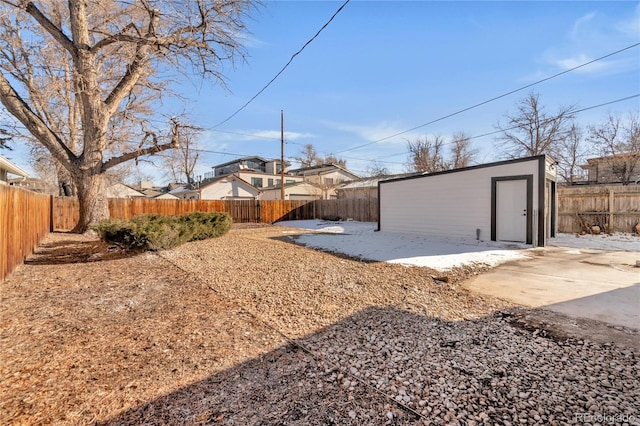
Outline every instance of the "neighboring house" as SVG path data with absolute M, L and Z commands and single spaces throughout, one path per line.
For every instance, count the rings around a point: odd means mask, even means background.
M 0 157 L 0 184 L 7 185 L 9 180 L 9 175 L 15 175 L 23 178 L 27 178 L 30 176 L 27 172 L 11 162 L 7 159 L 1 156 Z
M 377 178 L 366 178 L 351 182 L 345 183 L 336 188 L 336 194 L 338 199 L 368 199 L 377 198 L 378 194 L 378 182 L 384 178 L 375 177 Z
M 640 152 L 633 154 L 626 154 L 615 156 L 610 156 L 588 159 L 586 164 L 580 167 L 588 172 L 588 184 L 604 184 L 621 183 L 625 184 L 632 183 L 640 183 Z
M 180 198 L 172 194 L 168 193 L 164 193 L 154 197 L 152 198 L 157 199 L 164 199 L 179 200 Z
M 261 191 L 255 187 L 234 175 L 230 174 L 225 176 L 220 176 L 206 179 L 193 185 L 175 189 L 168 193 L 181 199 L 221 200 L 254 200 L 260 197 Z
M 147 197 L 144 193 L 136 190 L 129 186 L 122 183 L 117 183 L 108 187 L 106 191 L 107 194 L 107 198 L 130 198 Z
M 357 180 L 345 183 L 336 188 L 337 198 L 340 199 L 378 199 L 378 185 L 380 181 L 399 178 L 418 174 L 416 173 L 409 173 L 407 174 L 400 174 L 384 176 L 370 177 Z
M 304 181 L 316 186 L 322 191 L 321 199 L 333 199 L 337 198 L 337 194 L 336 189 L 344 183 L 360 179 L 357 175 L 351 172 L 347 169 L 341 166 L 334 164 L 324 164 L 291 170 L 288 171 L 292 176 L 302 177 Z
M 508 241 L 544 246 L 547 238 L 555 236 L 557 214 L 556 171 L 553 160 L 543 155 L 480 165 L 440 172 L 379 181 L 379 215 L 378 230 L 385 231 L 485 240 Z
M 316 200 L 322 198 L 322 190 L 316 186 L 306 182 L 294 182 L 290 183 L 286 183 L 284 188 L 285 194 L 285 200 Z M 280 186 L 267 188 L 264 188 L 260 197 L 261 200 L 281 200 L 281 190 Z
M 49 195 L 58 196 L 60 193 L 60 189 L 58 185 L 38 178 L 14 178 L 9 180 L 9 185 L 19 187 L 35 192 L 37 192 Z
M 205 174 L 205 180 L 214 177 L 226 176 L 232 174 L 259 189 L 280 186 L 282 178 L 281 160 L 267 160 L 260 157 L 254 156 L 252 157 L 245 157 L 228 162 L 213 166 L 214 171 L 210 173 Z M 293 176 L 285 170 L 285 184 L 301 182 L 305 179 L 301 176 Z
M 243 170 L 250 170 L 277 176 L 281 172 L 279 160 L 267 160 L 258 156 L 250 156 L 241 158 L 224 163 L 213 166 L 214 172 L 214 176 L 225 176 Z

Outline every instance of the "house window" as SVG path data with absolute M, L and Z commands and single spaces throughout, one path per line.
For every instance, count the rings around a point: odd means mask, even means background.
M 268 180 L 268 187 L 273 187 L 274 185 L 274 179 L 270 178 Z
M 334 179 L 332 178 L 325 178 L 325 184 L 328 185 L 333 185 L 334 183 Z
M 256 187 L 258 188 L 262 188 L 263 186 L 263 180 L 262 178 L 252 177 L 251 180 L 251 184 Z

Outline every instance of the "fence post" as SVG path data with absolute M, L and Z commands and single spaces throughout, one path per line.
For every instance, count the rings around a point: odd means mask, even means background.
M 54 200 L 53 195 L 49 195 L 49 232 L 54 232 Z
M 613 224 L 613 220 L 615 205 L 615 200 L 614 191 L 611 187 L 609 190 L 609 212 L 608 217 L 609 229 L 606 231 L 609 233 L 613 233 L 614 231 Z

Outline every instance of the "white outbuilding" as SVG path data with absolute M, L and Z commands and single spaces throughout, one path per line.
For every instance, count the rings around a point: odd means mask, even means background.
M 544 155 L 504 161 L 433 173 L 416 175 L 381 181 L 378 186 L 379 204 L 379 215 L 378 230 L 383 231 L 486 240 L 516 242 L 544 246 L 547 238 L 555 236 L 557 212 L 556 191 L 556 162 Z

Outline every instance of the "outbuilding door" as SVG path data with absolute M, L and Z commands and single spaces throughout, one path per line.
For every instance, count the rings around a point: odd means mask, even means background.
M 519 176 L 497 177 L 492 178 L 492 239 L 499 241 L 519 242 L 532 244 L 533 193 L 533 176 L 527 175 Z
M 525 242 L 526 238 L 527 194 L 526 180 L 512 180 L 510 181 L 501 181 L 497 182 L 497 239 L 500 241 Z

